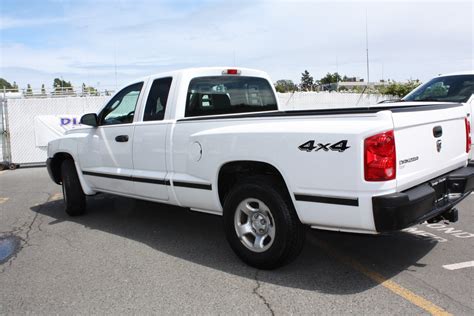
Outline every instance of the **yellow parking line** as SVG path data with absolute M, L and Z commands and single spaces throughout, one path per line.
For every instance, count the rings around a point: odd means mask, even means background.
M 354 259 L 343 254 L 333 248 L 326 243 L 316 238 L 313 238 L 317 245 L 329 254 L 349 266 L 361 273 L 372 280 L 415 305 L 436 316 L 442 316 L 453 315 L 426 299 L 405 288 L 393 281 L 389 280 L 377 272 L 371 270 Z
M 6 202 L 6 201 L 10 199 L 7 197 L 0 197 L 0 204 L 2 204 Z

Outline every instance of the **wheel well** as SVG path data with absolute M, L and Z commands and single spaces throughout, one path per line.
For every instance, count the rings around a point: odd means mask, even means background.
M 61 184 L 62 177 L 61 172 L 61 166 L 63 161 L 67 159 L 69 159 L 73 160 L 73 158 L 70 154 L 66 153 L 56 153 L 52 159 L 51 164 L 51 169 L 54 179 L 57 184 Z
M 250 176 L 262 175 L 271 176 L 274 180 L 276 185 L 280 187 L 283 193 L 290 197 L 286 184 L 282 175 L 275 167 L 267 163 L 255 161 L 233 161 L 235 162 L 230 162 L 222 166 L 219 172 L 218 179 L 218 192 L 221 205 L 223 206 L 226 198 L 233 186 L 240 180 Z

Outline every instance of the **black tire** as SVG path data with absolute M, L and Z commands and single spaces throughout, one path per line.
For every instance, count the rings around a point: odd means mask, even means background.
M 67 159 L 62 162 L 61 169 L 62 185 L 64 201 L 66 206 L 65 210 L 68 215 L 73 216 L 79 216 L 85 214 L 86 204 L 86 197 L 82 189 L 75 166 L 74 161 L 70 159 Z
M 240 259 L 249 265 L 259 269 L 263 269 L 268 270 L 280 267 L 294 260 L 300 253 L 304 243 L 306 227 L 300 223 L 292 202 L 285 188 L 278 184 L 278 181 L 271 177 L 261 176 L 254 177 L 249 177 L 238 183 L 232 188 L 225 201 L 223 214 L 224 226 L 227 239 L 231 247 Z M 266 204 L 271 212 L 275 226 L 274 240 L 267 250 L 260 252 L 256 252 L 248 248 L 240 239 L 237 233 L 235 223 L 235 216 L 239 204 L 249 198 L 259 200 Z

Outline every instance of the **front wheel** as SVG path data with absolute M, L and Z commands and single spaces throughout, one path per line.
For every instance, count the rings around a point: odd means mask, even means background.
M 63 161 L 61 166 L 62 184 L 63 193 L 64 201 L 66 205 L 66 213 L 71 216 L 77 216 L 81 215 L 85 213 L 86 205 L 86 198 L 81 186 L 80 181 L 75 167 L 74 160 L 68 159 Z
M 250 177 L 235 185 L 227 197 L 224 204 L 224 223 L 227 240 L 238 257 L 251 266 L 261 269 L 274 269 L 290 262 L 300 253 L 304 242 L 305 232 L 304 227 L 299 220 L 289 197 L 285 193 L 285 189 L 278 185 L 272 177 Z

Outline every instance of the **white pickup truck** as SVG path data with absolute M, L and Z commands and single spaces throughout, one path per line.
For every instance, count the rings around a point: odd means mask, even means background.
M 62 185 L 67 214 L 82 215 L 86 207 L 86 196 L 102 192 L 186 207 L 193 210 L 222 215 L 227 238 L 232 248 L 243 261 L 258 268 L 271 269 L 283 265 L 297 256 L 302 247 L 305 235 L 304 226 L 337 231 L 374 234 L 399 230 L 424 221 L 457 220 L 456 205 L 474 189 L 474 168 L 467 165 L 471 141 L 465 107 L 459 104 L 395 104 L 383 107 L 298 111 L 281 111 L 271 80 L 264 72 L 241 68 L 197 68 L 165 73 L 136 80 L 115 94 L 99 113 L 86 114 L 81 118 L 82 127 L 70 131 L 63 137 L 49 143 L 47 166 L 52 180 Z

